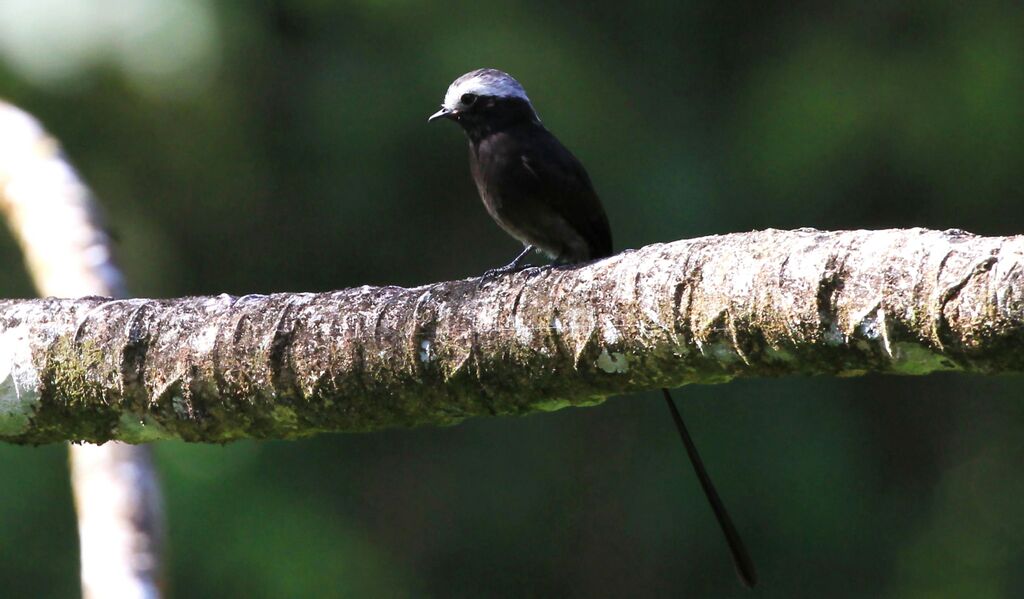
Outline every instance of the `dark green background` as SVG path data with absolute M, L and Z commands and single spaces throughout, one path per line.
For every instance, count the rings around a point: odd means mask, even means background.
M 143 92 L 113 65 L 92 66 L 64 84 L 36 85 L 0 58 L 0 94 L 44 120 L 108 209 L 130 285 L 139 296 L 318 290 L 369 284 L 413 285 L 472 275 L 507 261 L 518 248 L 485 215 L 469 179 L 462 133 L 449 123 L 426 124 L 452 78 L 480 65 L 503 68 L 521 80 L 546 124 L 585 162 L 608 210 L 618 248 L 753 228 L 957 227 L 981 234 L 1015 234 L 1024 219 L 1024 12 L 1020 3 L 872 2 L 801 3 L 701 2 L 597 2 L 575 9 L 548 2 L 305 1 L 216 3 L 218 66 L 208 86 L 186 95 Z M 695 439 L 758 564 L 763 586 L 745 595 L 663 406 L 655 395 L 622 396 L 597 407 L 520 418 L 478 419 L 453 428 L 321 436 L 302 442 L 238 443 L 223 448 L 163 442 L 157 446 L 171 527 L 170 579 L 175 597 L 479 597 L 484 596 L 1017 597 L 1024 594 L 1024 412 L 1021 378 L 944 377 L 756 380 L 679 391 Z M 0 452 L 0 592 L 7 597 L 71 597 L 77 593 L 77 550 L 64 447 L 1 447 Z M 0 236 L 0 296 L 33 294 L 11 239 Z

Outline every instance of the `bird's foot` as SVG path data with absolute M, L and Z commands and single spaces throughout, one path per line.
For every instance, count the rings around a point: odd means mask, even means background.
M 522 261 L 530 252 L 534 250 L 534 246 L 528 246 L 511 262 L 503 267 L 486 270 L 481 277 L 481 282 L 485 281 L 493 277 L 516 272 L 532 266 L 529 264 L 524 264 Z
M 487 270 L 482 274 L 481 279 L 488 279 L 505 274 L 514 273 L 532 267 L 532 264 L 514 262 L 502 267 Z

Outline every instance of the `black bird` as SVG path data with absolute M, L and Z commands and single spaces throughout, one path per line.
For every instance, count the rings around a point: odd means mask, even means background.
M 482 200 L 490 216 L 508 233 L 527 247 L 508 266 L 489 273 L 517 270 L 527 254 L 534 249 L 541 250 L 558 263 L 572 263 L 605 257 L 612 254 L 611 233 L 606 215 L 583 166 L 542 124 L 521 85 L 506 73 L 493 69 L 481 69 L 463 75 L 450 85 L 440 110 L 428 119 L 448 118 L 460 124 L 469 138 L 471 171 Z
M 611 233 L 607 217 L 586 171 L 578 159 L 543 126 L 523 87 L 507 73 L 494 69 L 477 69 L 456 79 L 449 87 L 440 108 L 427 121 L 446 118 L 459 123 L 469 139 L 471 173 L 488 214 L 507 232 L 526 247 L 513 261 L 504 267 L 487 272 L 484 277 L 519 270 L 523 259 L 537 248 L 561 265 L 608 257 L 613 253 Z M 663 388 L 663 394 L 698 478 L 725 536 L 742 582 L 750 588 L 757 582 L 754 566 L 713 485 L 669 391 Z

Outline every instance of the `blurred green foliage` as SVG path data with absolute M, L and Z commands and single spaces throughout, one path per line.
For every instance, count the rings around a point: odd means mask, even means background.
M 103 53 L 79 38 L 0 10 L 0 95 L 38 116 L 59 139 L 107 208 L 132 290 L 144 296 L 326 290 L 363 284 L 412 285 L 475 274 L 506 261 L 518 248 L 486 217 L 468 177 L 463 138 L 454 126 L 425 123 L 453 77 L 482 65 L 505 69 L 521 79 L 547 125 L 583 159 L 605 201 L 619 248 L 752 228 L 956 227 L 983 234 L 1016 234 L 1024 221 L 1024 9 L 1019 2 L 838 2 L 834 3 L 598 2 L 573 7 L 545 2 L 454 3 L 410 0 L 222 2 L 188 0 L 171 15 L 104 37 Z M 661 403 L 652 396 L 615 399 L 599 407 L 523 418 L 479 419 L 453 428 L 322 436 L 302 442 L 193 446 L 169 442 L 158 445 L 171 525 L 170 586 L 177 597 L 742 596 L 722 541 Z M 679 391 L 697 442 L 760 567 L 762 597 L 1016 597 L 1024 593 L 1024 405 L 1020 378 L 937 377 L 751 381 Z M 70 597 L 77 592 L 77 551 L 63 447 L 0 448 L 0 587 L 6 597 Z M 12 241 L 0 236 L 0 296 L 33 294 Z M 68 3 L 46 2 L 55 15 Z M 77 17 L 61 25 L 76 33 Z

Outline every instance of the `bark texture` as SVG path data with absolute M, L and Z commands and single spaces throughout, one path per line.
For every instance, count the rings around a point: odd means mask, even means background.
M 483 282 L 476 279 L 441 283 L 412 289 L 363 287 L 330 293 L 200 297 L 166 300 L 56 299 L 0 302 L 0 438 L 21 444 L 69 440 L 144 442 L 164 438 L 223 443 L 238 438 L 292 438 L 324 431 L 367 431 L 386 427 L 453 424 L 469 416 L 519 414 L 598 402 L 612 394 L 693 383 L 721 383 L 738 376 L 823 375 L 853 376 L 869 372 L 919 374 L 943 370 L 988 373 L 1024 372 L 1024 237 L 977 237 L 961 231 L 900 230 L 828 232 L 807 229 L 794 231 L 767 230 L 652 245 L 583 266 L 533 269 Z

